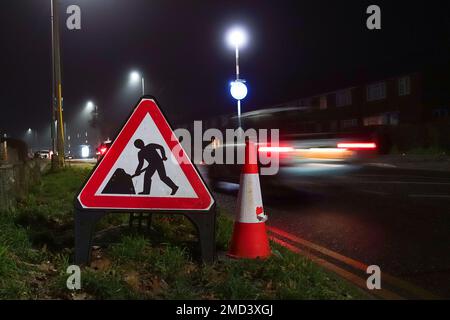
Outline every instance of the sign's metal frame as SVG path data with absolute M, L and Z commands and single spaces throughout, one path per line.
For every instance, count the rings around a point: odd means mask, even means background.
M 194 225 L 197 231 L 200 246 L 201 260 L 205 263 L 210 263 L 214 262 L 216 256 L 215 247 L 216 211 L 216 203 L 211 191 L 206 184 L 203 179 L 194 163 L 191 164 L 213 200 L 213 204 L 208 210 L 180 210 L 130 209 L 91 209 L 83 208 L 78 199 L 78 196 L 95 171 L 102 160 L 100 160 L 95 166 L 77 193 L 74 200 L 75 246 L 75 264 L 88 264 L 90 261 L 91 249 L 96 225 L 101 218 L 111 213 L 134 213 L 167 214 L 181 214 L 187 217 Z M 135 105 L 115 136 L 113 143 L 135 110 L 139 105 L 143 99 L 153 99 L 167 122 L 173 133 L 172 127 L 156 98 L 150 95 L 146 95 L 141 97 L 136 105 Z

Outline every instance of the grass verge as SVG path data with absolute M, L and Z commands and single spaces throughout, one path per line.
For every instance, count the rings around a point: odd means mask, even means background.
M 152 229 L 144 231 L 126 227 L 127 215 L 121 214 L 110 215 L 99 224 L 98 229 L 104 237 L 100 241 L 105 244 L 93 250 L 92 263 L 82 269 L 81 281 L 82 289 L 75 292 L 66 289 L 67 271 L 73 252 L 73 197 L 89 172 L 89 168 L 71 167 L 56 173 L 49 173 L 44 176 L 41 184 L 33 189 L 29 196 L 21 202 L 16 212 L 0 213 L 0 299 L 352 299 L 367 298 L 363 293 L 346 282 L 334 276 L 308 260 L 272 243 L 273 254 L 268 260 L 236 260 L 222 259 L 211 265 L 200 265 L 192 259 L 196 246 L 196 235 L 193 227 L 187 219 L 181 216 L 154 215 Z M 225 251 L 232 233 L 232 222 L 219 208 L 216 243 L 218 251 Z

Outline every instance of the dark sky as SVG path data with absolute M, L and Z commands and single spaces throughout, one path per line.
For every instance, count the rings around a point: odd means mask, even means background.
M 243 103 L 244 111 L 268 106 L 312 93 L 340 88 L 364 77 L 372 78 L 400 70 L 412 70 L 421 64 L 447 54 L 450 40 L 448 10 L 448 1 L 366 1 L 338 0 L 257 1 L 179 0 L 175 1 L 133 0 L 61 0 L 62 56 L 64 111 L 67 124 L 75 124 L 86 102 L 91 99 L 97 103 L 104 118 L 104 127 L 111 131 L 117 129 L 138 99 L 140 89 L 128 87 L 129 70 L 136 69 L 144 73 L 148 92 L 158 98 L 169 120 L 175 124 L 235 112 L 235 103 L 228 92 L 228 84 L 234 75 L 234 52 L 227 47 L 224 38 L 228 27 L 237 23 L 247 27 L 251 42 L 241 50 L 241 75 L 248 81 L 249 95 Z M 0 5 L 1 41 L 0 131 L 19 136 L 30 126 L 43 132 L 50 120 L 51 83 L 50 0 L 2 0 Z M 82 31 L 70 31 L 65 28 L 65 8 L 71 4 L 80 5 L 82 12 Z M 366 7 L 371 4 L 379 4 L 382 11 L 382 31 L 369 31 L 366 27 Z

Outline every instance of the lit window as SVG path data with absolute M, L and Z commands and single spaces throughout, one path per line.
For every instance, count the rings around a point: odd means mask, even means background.
M 352 103 L 352 99 L 351 90 L 349 89 L 347 90 L 343 90 L 336 93 L 336 106 L 344 106 L 351 105 Z
M 398 92 L 399 96 L 403 96 L 408 95 L 411 93 L 410 76 L 406 76 L 401 78 L 398 80 Z
M 367 101 L 371 101 L 380 100 L 386 98 L 386 86 L 385 82 L 381 82 L 379 83 L 378 83 L 367 86 Z

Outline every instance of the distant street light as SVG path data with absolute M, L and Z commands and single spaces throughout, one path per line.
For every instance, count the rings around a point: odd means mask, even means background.
M 94 110 L 94 103 L 92 101 L 88 101 L 86 105 L 86 110 L 90 112 Z
M 94 102 L 90 101 L 88 101 L 85 106 L 84 110 L 84 114 L 87 118 L 90 114 L 91 115 L 93 116 L 93 120 L 95 121 L 97 120 L 98 112 L 98 107 Z
M 136 71 L 132 71 L 130 74 L 130 83 L 133 84 L 137 84 L 140 82 L 141 82 L 142 96 L 146 95 L 145 94 L 145 82 L 144 78 L 140 73 Z
M 92 115 L 92 119 L 91 126 L 94 128 L 96 137 L 96 143 L 99 144 L 100 142 L 99 122 L 99 118 L 98 105 L 91 101 L 88 101 L 85 108 L 85 112 Z
M 236 69 L 236 80 L 231 83 L 230 90 L 231 95 L 237 100 L 238 118 L 239 123 L 239 127 L 241 127 L 241 100 L 245 98 L 247 94 L 248 90 L 244 80 L 240 79 L 239 58 L 239 47 L 244 46 L 247 42 L 247 34 L 243 28 L 237 27 L 233 27 L 227 34 L 227 43 L 235 49 Z
M 36 147 L 37 141 L 37 130 L 31 129 L 33 128 L 28 128 L 26 131 L 26 141 L 30 144 L 30 148 L 33 149 L 33 147 Z

